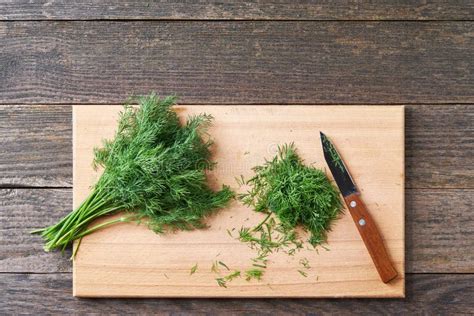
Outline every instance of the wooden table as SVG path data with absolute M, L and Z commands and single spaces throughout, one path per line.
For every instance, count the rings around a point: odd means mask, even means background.
M 343 2 L 284 1 L 271 5 L 263 1 L 242 1 L 231 4 L 221 1 L 197 4 L 168 1 L 35 1 L 13 0 L 0 5 L 0 313 L 157 313 L 297 313 L 463 313 L 472 312 L 474 297 L 474 104 L 474 6 L 472 1 L 450 2 L 438 0 L 410 5 L 387 1 L 371 4 L 361 1 Z M 27 233 L 32 229 L 50 224 L 70 211 L 72 200 L 71 104 L 119 104 L 131 93 L 146 93 L 150 91 L 179 94 L 183 104 L 406 104 L 406 244 L 407 296 L 406 300 L 306 299 L 266 299 L 252 300 L 230 299 L 156 299 L 150 300 L 76 299 L 71 294 L 71 264 L 66 255 L 44 253 L 40 239 Z

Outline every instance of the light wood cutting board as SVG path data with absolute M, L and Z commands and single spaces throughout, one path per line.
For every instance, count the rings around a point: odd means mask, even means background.
M 163 235 L 157 235 L 145 227 L 134 224 L 119 224 L 97 232 L 84 238 L 74 262 L 73 277 L 73 292 L 75 296 L 88 297 L 404 297 L 404 108 L 400 106 L 188 106 L 176 108 L 180 115 L 205 112 L 215 116 L 214 125 L 210 132 L 215 140 L 214 157 L 218 164 L 216 170 L 209 175 L 210 183 L 217 188 L 224 182 L 239 191 L 235 176 L 252 176 L 251 168 L 274 156 L 279 144 L 294 142 L 305 162 L 326 169 L 319 138 L 320 129 L 331 138 L 340 152 L 352 174 L 372 215 L 384 238 L 386 246 L 399 274 L 398 278 L 389 284 L 382 283 L 348 211 L 335 224 L 329 236 L 328 251 L 320 248 L 318 252 L 304 249 L 293 257 L 280 252 L 271 256 L 264 278 L 260 281 L 246 281 L 243 277 L 230 282 L 227 288 L 219 287 L 214 279 L 219 276 L 210 270 L 215 260 L 223 261 L 230 269 L 243 271 L 251 265 L 250 258 L 256 255 L 254 251 L 228 235 L 227 229 L 254 225 L 262 220 L 262 216 L 236 202 L 207 220 L 209 229 Z M 74 162 L 74 208 L 87 196 L 90 187 L 98 177 L 91 167 L 93 147 L 101 144 L 101 139 L 113 136 L 120 106 L 74 106 L 73 114 Z M 308 258 L 311 268 L 306 270 L 298 263 L 301 258 Z M 199 267 L 192 276 L 189 271 L 196 263 Z M 297 270 L 305 270 L 307 277 L 302 276 Z M 224 276 L 227 272 L 223 267 L 221 272 Z

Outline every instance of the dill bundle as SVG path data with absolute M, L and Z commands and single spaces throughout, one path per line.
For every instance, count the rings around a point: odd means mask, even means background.
M 159 98 L 153 94 L 139 99 L 139 107 L 124 106 L 118 121 L 118 128 L 114 139 L 104 141 L 103 147 L 94 149 L 95 158 L 93 164 L 95 168 L 103 168 L 103 173 L 89 195 L 78 208 L 54 225 L 34 232 L 40 234 L 45 240 L 45 250 L 64 249 L 73 241 L 104 227 L 120 222 L 135 221 L 146 218 L 150 228 L 157 232 L 178 229 L 190 229 L 203 227 L 202 219 L 214 211 L 225 206 L 233 196 L 233 192 L 226 186 L 216 193 L 208 187 L 205 171 L 213 167 L 210 157 L 211 140 L 202 138 L 211 122 L 212 117 L 204 114 L 189 117 L 185 124 L 181 124 L 177 115 L 171 108 L 175 101 L 175 97 Z M 126 211 L 126 215 L 91 227 L 88 226 L 97 218 L 113 214 L 119 211 Z
M 301 224 L 310 234 L 309 242 L 314 246 L 325 242 L 327 232 L 330 228 L 331 223 L 341 212 L 342 206 L 337 188 L 333 185 L 322 170 L 304 165 L 293 144 L 279 147 L 277 156 L 263 165 L 254 167 L 255 176 L 244 183 L 251 187 L 248 192 L 239 196 L 243 203 L 254 208 L 255 211 L 276 215 L 280 222 L 278 232 L 282 235 L 280 243 L 273 240 L 275 248 L 281 247 L 281 243 L 291 241 L 291 245 L 296 243 L 293 228 Z M 239 238 L 243 241 L 252 241 L 264 248 L 271 237 L 271 232 L 265 233 L 264 227 L 265 221 L 252 230 L 253 233 L 259 232 L 261 237 L 249 236 L 249 231 L 241 230 Z M 274 222 L 270 227 L 275 227 Z

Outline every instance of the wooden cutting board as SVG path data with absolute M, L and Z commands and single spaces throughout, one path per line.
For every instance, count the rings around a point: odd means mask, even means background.
M 320 129 L 331 138 L 340 152 L 352 174 L 372 215 L 384 238 L 386 246 L 399 274 L 398 278 L 389 284 L 382 283 L 348 211 L 335 224 L 329 236 L 328 251 L 320 247 L 318 252 L 305 249 L 293 256 L 280 253 L 271 256 L 266 273 L 261 281 L 247 281 L 241 277 L 229 283 L 227 288 L 219 287 L 215 280 L 218 275 L 210 270 L 216 260 L 224 262 L 230 269 L 243 271 L 250 266 L 254 251 L 228 235 L 227 229 L 254 225 L 262 220 L 262 216 L 236 202 L 207 220 L 209 229 L 163 235 L 157 235 L 143 226 L 127 223 L 110 227 L 84 238 L 74 263 L 73 294 L 82 297 L 404 297 L 404 108 L 400 106 L 188 106 L 176 108 L 180 115 L 205 112 L 215 116 L 214 127 L 209 131 L 215 140 L 214 157 L 219 165 L 209 176 L 212 187 L 220 187 L 223 182 L 239 191 L 235 177 L 252 175 L 251 168 L 274 156 L 279 144 L 294 142 L 305 162 L 326 169 L 319 138 Z M 74 106 L 73 114 L 74 162 L 74 207 L 78 206 L 87 195 L 90 187 L 98 177 L 91 167 L 93 147 L 101 144 L 101 139 L 113 136 L 120 106 Z M 308 258 L 311 268 L 305 270 L 298 261 L 303 258 Z M 197 263 L 197 270 L 192 276 L 189 271 Z M 304 270 L 308 276 L 301 275 L 297 270 Z M 227 271 L 221 266 L 221 274 L 226 275 Z

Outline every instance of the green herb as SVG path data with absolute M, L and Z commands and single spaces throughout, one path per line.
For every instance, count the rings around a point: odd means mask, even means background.
M 215 279 L 216 280 L 218 285 L 221 287 L 227 288 L 227 282 L 229 282 L 238 277 L 240 277 L 241 274 L 240 271 L 235 271 L 224 277 L 220 277 Z
M 192 275 L 196 272 L 198 268 L 198 264 L 196 264 L 191 268 L 190 273 L 190 275 Z
M 42 235 L 46 242 L 44 250 L 63 249 L 73 241 L 104 227 L 121 222 L 139 221 L 145 217 L 150 228 L 159 233 L 169 230 L 201 228 L 205 226 L 202 221 L 204 217 L 225 206 L 234 194 L 226 185 L 218 192 L 212 191 L 207 185 L 206 171 L 213 168 L 210 149 L 212 140 L 203 138 L 213 118 L 205 114 L 189 117 L 185 124 L 181 124 L 178 116 L 171 108 L 175 101 L 175 97 L 159 98 L 153 94 L 139 99 L 140 107 L 125 106 L 118 121 L 118 128 L 114 139 L 105 141 L 102 148 L 95 149 L 94 167 L 104 169 L 99 181 L 94 185 L 90 194 L 79 207 L 56 224 L 34 232 Z M 113 214 L 119 211 L 127 211 L 125 216 L 89 227 L 94 220 L 105 215 Z
M 304 268 L 309 269 L 311 268 L 309 264 L 309 260 L 306 258 L 302 258 L 304 259 L 300 259 L 299 264 L 300 262 L 300 266 L 301 264 Z
M 285 234 L 293 234 L 287 242 L 291 242 L 296 239 L 296 234 L 293 230 L 297 225 L 301 225 L 311 233 L 309 241 L 314 247 L 326 241 L 326 235 L 332 221 L 337 218 L 341 211 L 342 207 L 338 191 L 330 181 L 322 170 L 304 165 L 293 144 L 278 147 L 278 155 L 263 165 L 254 167 L 255 175 L 245 183 L 251 187 L 248 192 L 239 196 L 245 205 L 253 207 L 255 211 L 266 213 L 271 212 L 275 214 L 281 223 L 281 231 Z M 257 242 L 251 238 L 248 231 L 242 231 L 241 240 Z M 266 238 L 265 243 L 272 243 Z
M 264 273 L 265 272 L 261 269 L 256 268 L 254 269 L 250 269 L 245 272 L 246 280 L 249 281 L 253 279 L 260 280 L 261 280 L 262 277 Z
M 298 271 L 302 276 L 307 277 L 307 273 L 301 270 L 298 270 Z
M 227 288 L 226 282 L 224 278 L 217 278 L 214 280 L 216 280 L 218 285 L 221 287 Z
M 216 261 L 214 261 L 211 267 L 211 272 L 218 273 L 219 273 L 218 262 Z
M 240 277 L 241 274 L 240 271 L 233 271 L 235 272 L 231 273 L 225 277 L 227 281 L 231 281 L 236 278 L 239 277 Z
M 222 261 L 218 261 L 218 264 L 222 266 L 228 270 L 230 270 L 228 266 L 224 263 Z
M 345 169 L 344 168 L 342 160 L 331 142 L 325 137 L 323 137 L 323 140 L 326 146 L 326 147 L 329 151 L 329 153 L 334 164 L 335 165 L 342 171 L 340 172 L 344 172 Z

